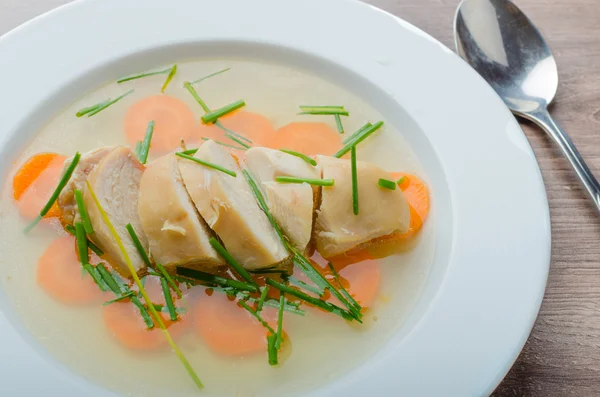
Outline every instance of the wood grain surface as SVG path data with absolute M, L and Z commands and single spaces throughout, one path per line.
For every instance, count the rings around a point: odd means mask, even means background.
M 595 208 L 587 198 L 570 166 L 552 142 L 538 129 L 527 123 L 523 123 L 523 128 L 537 156 L 546 184 L 551 210 L 553 239 L 551 268 L 546 294 L 538 320 L 526 346 L 511 371 L 494 394 L 498 397 L 511 396 L 600 396 L 600 219 Z M 559 66 L 560 86 L 554 105 L 551 110 L 558 123 L 567 131 L 596 175 L 600 174 L 600 0 L 516 0 L 517 4 L 524 10 L 543 32 L 552 47 Z M 401 17 L 426 31 L 453 49 L 452 24 L 458 0 L 366 0 L 370 3 Z M 0 0 L 0 35 L 35 16 L 64 3 L 69 0 Z M 394 44 L 393 38 L 389 38 L 390 45 Z

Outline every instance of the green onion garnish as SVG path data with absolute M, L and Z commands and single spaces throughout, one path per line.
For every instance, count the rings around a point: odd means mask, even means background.
M 253 141 L 248 138 L 229 129 L 223 125 L 220 121 L 217 121 L 213 124 L 220 128 L 224 131 L 229 133 L 234 136 L 248 143 L 253 143 Z
M 237 110 L 246 105 L 245 100 L 239 100 L 230 104 L 218 109 L 211 112 L 207 112 L 206 114 L 201 117 L 203 123 L 208 124 L 213 123 L 220 118 L 228 114 Z
M 199 96 L 195 89 L 192 86 L 190 82 L 185 82 L 184 84 L 184 88 L 186 88 L 198 103 L 203 109 L 206 113 L 210 112 L 210 110 L 206 104 Z
M 351 320 L 355 319 L 353 314 L 338 306 L 317 298 L 315 298 L 302 292 L 279 283 L 273 280 L 274 279 L 267 278 L 266 281 L 267 284 L 283 292 L 296 297 L 322 309 L 327 311 L 338 315 L 347 320 Z
M 242 151 L 243 150 L 249 149 L 251 146 L 241 140 L 234 135 L 226 131 L 225 136 L 226 137 L 237 143 L 243 147 Z
M 338 131 L 340 134 L 344 134 L 344 128 L 342 123 L 341 118 L 339 114 L 336 114 L 335 116 L 336 124 Z
M 297 305 L 294 305 L 287 301 L 284 305 L 284 310 L 288 312 L 304 316 L 305 315 L 305 311 L 301 309 L 299 309 Z M 270 299 L 265 301 L 264 306 L 268 306 L 273 307 L 279 309 L 280 307 L 279 301 L 278 301 Z
M 167 280 L 164 278 L 160 278 L 161 284 L 162 289 L 165 300 L 166 306 L 167 306 L 171 321 L 177 321 L 178 317 L 174 306 L 173 301 Z
M 224 260 L 245 280 L 252 285 L 256 285 L 255 281 L 252 278 L 248 272 L 220 243 L 216 238 L 212 237 L 208 240 L 211 245 Z
M 324 289 L 321 289 L 315 286 L 310 285 L 300 280 L 293 277 L 291 277 L 287 278 L 287 280 L 290 284 L 294 285 L 300 288 L 302 288 L 319 296 L 322 296 L 324 293 Z
M 311 185 L 320 186 L 334 186 L 335 181 L 332 179 L 319 179 L 303 178 L 284 176 L 276 177 L 276 182 L 281 183 L 307 183 Z
M 277 331 L 276 334 L 277 338 L 276 343 L 276 349 L 279 350 L 281 346 L 283 339 L 282 335 L 283 331 L 283 316 L 285 300 L 284 293 L 283 291 L 280 291 L 280 307 L 278 313 Z
M 77 222 L 75 225 L 76 235 L 75 233 L 76 238 L 76 242 L 78 250 L 80 262 L 83 264 L 81 265 L 89 264 L 89 255 L 87 243 L 87 239 L 85 229 L 81 222 Z
M 131 298 L 131 302 L 137 307 L 148 329 L 153 329 L 155 325 L 146 307 L 142 303 L 137 296 L 133 295 Z
M 135 146 L 134 153 L 136 157 L 139 161 L 140 155 L 142 142 L 138 141 Z
M 317 162 L 313 159 L 306 155 L 292 150 L 286 149 L 280 149 L 280 151 L 291 155 L 300 158 L 306 162 L 313 166 L 317 166 Z
M 143 246 L 132 225 L 130 223 L 126 225 L 126 228 L 138 253 L 146 265 L 146 266 L 150 267 L 151 263 L 147 254 Z
M 187 155 L 191 156 L 195 155 L 198 150 L 198 148 L 194 148 L 196 149 L 191 149 L 182 151 L 181 153 Z
M 130 290 L 130 291 L 127 292 L 111 300 L 107 301 L 103 303 L 103 306 L 107 306 L 113 303 L 114 303 L 133 297 L 135 294 L 135 292 Z
M 150 148 L 152 138 L 155 126 L 155 121 L 153 120 L 148 123 L 146 133 L 143 141 L 138 151 L 139 155 L 137 156 L 140 163 L 146 164 Z M 137 151 L 137 144 L 136 149 Z
M 85 269 L 87 273 L 91 276 L 94 281 L 102 291 L 106 291 L 108 290 L 108 286 L 104 283 L 99 274 L 96 270 L 91 264 L 87 263 L 84 264 L 82 263 L 83 268 Z
M 363 133 L 367 130 L 372 127 L 372 124 L 371 123 L 367 123 L 358 130 L 346 138 L 343 142 L 345 144 L 352 140 L 353 139 L 357 136 Z
M 363 130 L 360 134 L 354 134 L 350 140 L 346 143 L 344 147 L 337 152 L 333 157 L 340 158 L 351 150 L 351 148 L 357 145 L 382 127 L 384 123 L 381 121 L 373 125 L 367 129 Z
M 269 287 L 270 286 L 266 286 L 262 289 L 260 297 L 258 301 L 256 310 L 258 313 L 261 312 L 265 301 L 268 295 Z
M 114 278 L 102 263 L 99 263 L 96 267 L 101 277 L 115 295 L 119 296 L 123 294 L 123 292 L 118 284 Z
M 233 171 L 225 168 L 219 165 L 201 160 L 195 157 L 190 156 L 182 153 L 183 152 L 177 152 L 176 155 L 180 157 L 197 163 L 202 165 L 225 173 L 233 177 L 237 176 L 236 172 Z
M 221 70 L 208 75 L 191 82 L 192 83 L 189 83 L 193 85 L 210 78 L 223 73 L 227 72 L 227 71 L 231 70 L 231 68 L 227 68 L 222 70 Z
M 396 190 L 397 185 L 396 182 L 380 178 L 378 181 L 378 185 L 383 188 L 391 190 Z
M 269 364 L 273 366 L 278 364 L 277 349 L 276 345 L 277 339 L 277 335 L 275 334 L 271 334 L 267 336 L 268 348 L 268 360 Z
M 164 93 L 170 82 L 171 82 L 177 71 L 177 64 L 174 64 L 170 70 L 168 75 L 161 89 L 161 92 Z
M 254 310 L 249 306 L 242 300 L 239 300 L 238 303 L 245 309 L 250 313 L 266 328 L 272 333 L 274 334 L 275 332 L 271 326 Z
M 341 110 L 345 110 L 344 106 L 326 105 L 302 105 L 298 107 L 302 110 L 319 109 L 330 109 Z
M 81 117 L 85 115 L 91 117 L 96 114 L 100 112 L 119 101 L 134 92 L 134 88 L 130 90 L 114 99 L 110 99 L 83 109 L 79 110 L 76 114 L 77 117 Z
M 75 188 L 74 195 L 80 216 L 86 233 L 89 235 L 93 234 L 93 228 L 90 220 L 89 215 L 84 204 L 83 195 L 81 191 Z
M 333 263 L 329 262 L 328 265 L 334 277 L 334 278 L 340 287 L 340 290 L 343 295 L 348 299 L 348 301 L 352 303 L 358 311 L 362 311 L 362 306 L 357 302 L 343 286 L 339 274 L 332 264 Z
M 396 183 L 398 184 L 396 185 L 400 185 L 404 183 L 406 179 L 406 176 L 404 176 L 399 179 L 398 180 Z
M 129 81 L 142 78 L 156 75 L 165 74 L 169 73 L 172 69 L 173 68 L 168 68 L 159 71 L 147 72 L 133 75 L 122 78 L 116 81 L 120 84 Z
M 357 161 L 356 147 L 352 145 L 351 150 L 351 166 L 352 188 L 352 197 L 353 211 L 354 215 L 359 215 L 359 199 L 358 184 Z
M 81 157 L 81 155 L 78 151 L 73 158 L 71 163 L 61 178 L 56 188 L 46 204 L 42 209 L 39 214 L 34 221 L 29 224 L 25 229 L 25 233 L 29 232 L 32 228 L 36 226 L 49 211 L 52 207 L 58 198 L 58 197 L 68 182 Z
M 107 214 L 98 199 L 88 180 L 86 182 L 87 187 L 101 215 L 113 238 L 119 247 L 119 249 L 127 265 L 129 271 L 142 296 L 145 300 L 148 308 L 153 318 L 158 324 L 169 344 L 188 373 L 198 388 L 201 389 L 203 386 L 200 380 L 190 364 L 172 338 L 161 316 L 152 305 L 151 300 L 142 284 L 124 245 L 119 235 Z M 136 306 L 141 305 L 140 310 L 143 314 L 142 310 L 143 306 L 135 296 L 132 301 Z M 149 318 L 150 322 L 153 320 Z
M 181 267 L 177 267 L 176 270 L 177 274 L 181 276 L 211 284 L 227 287 L 232 287 L 237 289 L 242 290 L 253 292 L 257 292 L 259 288 L 252 284 L 240 281 L 229 279 L 195 270 Z
M 231 148 L 239 150 L 245 150 L 250 147 L 244 144 L 245 147 L 240 147 L 233 145 L 232 145 L 218 141 L 215 140 L 210 138 L 204 137 L 200 138 L 204 141 L 212 140 L 214 142 L 222 146 Z M 186 154 L 190 154 L 186 152 L 188 151 L 183 151 L 182 153 Z M 194 153 L 192 155 L 196 153 L 197 149 L 194 149 Z
M 105 253 L 90 240 L 88 238 L 87 243 L 89 248 L 95 253 L 99 256 L 105 255 L 103 254 Z M 70 234 L 74 236 L 76 236 L 76 231 L 74 226 L 70 225 L 65 225 L 65 230 Z
M 176 293 L 179 298 L 183 297 L 182 296 L 182 292 L 181 291 L 173 279 L 161 264 L 156 264 L 156 268 L 160 271 L 159 277 L 161 274 L 171 287 Z
M 331 108 L 307 108 L 297 114 L 300 115 L 330 115 L 345 116 L 349 116 L 349 112 L 345 110 L 341 109 Z

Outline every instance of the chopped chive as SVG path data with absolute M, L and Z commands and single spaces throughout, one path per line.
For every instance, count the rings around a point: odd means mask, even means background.
M 155 325 L 146 307 L 142 303 L 138 297 L 134 294 L 131 298 L 131 302 L 137 307 L 148 329 L 153 329 Z
M 213 123 L 220 118 L 228 114 L 237 110 L 246 105 L 245 100 L 239 100 L 216 110 L 207 113 L 201 117 L 203 123 L 208 124 Z
M 345 116 L 349 116 L 349 112 L 345 110 L 341 109 L 331 108 L 307 108 L 297 114 L 300 115 L 330 115 Z
M 146 164 L 151 144 L 151 142 L 155 126 L 155 121 L 153 120 L 148 123 L 145 136 L 143 141 L 141 145 L 140 144 L 138 159 L 141 164 Z M 137 144 L 136 149 L 137 151 Z
M 242 146 L 245 149 L 241 149 L 244 150 L 249 149 L 251 146 L 244 142 L 243 141 L 232 134 L 228 132 L 226 132 L 225 135 L 228 139 L 230 139 L 235 142 Z
M 395 184 L 399 185 L 403 184 L 407 178 L 405 177 L 407 176 L 403 176 L 395 182 L 397 183 Z
M 164 93 L 170 82 L 171 82 L 177 71 L 177 64 L 174 64 L 170 70 L 168 75 L 161 89 L 161 92 Z
M 122 295 L 124 291 L 123 291 L 114 278 L 102 263 L 99 263 L 96 267 L 101 277 L 115 295 L 118 296 Z
M 214 142 L 222 146 L 231 148 L 239 150 L 245 150 L 250 147 L 246 145 L 248 147 L 240 147 L 233 145 L 232 145 L 218 141 L 215 140 L 210 138 L 204 137 L 200 138 L 204 141 L 212 140 Z M 181 153 L 187 154 L 189 154 L 184 151 Z M 194 155 L 197 150 L 196 148 L 194 151 Z
M 102 291 L 107 291 L 108 289 L 107 285 L 103 281 L 99 275 L 94 267 L 88 263 L 82 263 L 82 266 Z
M 322 296 L 324 293 L 324 289 L 321 289 L 315 286 L 310 285 L 300 280 L 293 277 L 290 277 L 286 279 L 289 283 L 298 287 L 302 288 L 319 296 Z
M 352 188 L 352 197 L 353 211 L 354 215 L 359 215 L 359 200 L 358 183 L 357 160 L 356 147 L 352 145 L 351 150 L 351 166 Z
M 242 140 L 251 144 L 253 141 L 248 138 L 229 129 L 223 125 L 220 121 L 217 121 L 213 124 L 220 128 L 226 132 L 227 132 Z
M 146 266 L 150 267 L 151 263 L 148 256 L 143 247 L 141 242 L 134 229 L 132 225 L 130 223 L 126 225 L 126 228 L 131 238 L 133 243 L 137 250 L 140 256 L 146 265 Z
M 277 350 L 276 343 L 277 337 L 275 334 L 271 334 L 267 336 L 268 348 L 268 360 L 269 364 L 273 366 L 278 364 Z
M 285 295 L 283 291 L 280 291 L 280 306 L 278 314 L 277 331 L 276 349 L 279 350 L 281 346 L 283 339 L 282 335 L 283 331 L 283 316 L 285 300 Z
M 178 317 L 174 306 L 173 301 L 167 280 L 164 278 L 160 278 L 161 284 L 162 289 L 165 300 L 166 306 L 167 306 L 171 321 L 177 321 Z
M 162 331 L 167 341 L 194 382 L 199 389 L 204 387 L 191 365 L 172 338 L 164 323 L 161 315 L 159 315 L 152 305 L 152 303 L 144 287 L 141 283 L 138 275 L 119 235 L 103 207 L 97 197 L 89 181 L 86 181 L 87 188 L 93 199 L 99 211 L 104 222 L 108 228 L 113 238 L 117 244 L 122 255 L 126 263 L 128 269 L 141 294 L 148 305 L 150 312 Z M 136 306 L 140 307 L 140 311 L 144 317 L 143 306 L 137 297 L 133 297 L 132 301 Z M 144 318 L 147 323 L 153 321 L 148 315 L 148 319 Z
M 302 159 L 303 160 L 313 166 L 317 166 L 317 162 L 313 159 L 306 155 L 292 150 L 286 149 L 280 149 L 280 151 Z
M 168 68 L 159 71 L 147 72 L 133 75 L 121 78 L 116 82 L 119 84 L 133 80 L 151 76 L 170 73 L 169 72 L 173 69 L 172 68 Z
M 80 216 L 86 233 L 89 235 L 93 234 L 93 228 L 86 208 L 84 204 L 83 195 L 79 189 L 75 189 L 74 195 Z
M 319 109 L 328 109 L 345 110 L 344 106 L 324 105 L 303 105 L 298 107 L 302 110 Z
M 362 311 L 362 307 L 350 294 L 343 286 L 339 274 L 332 264 L 333 263 L 329 262 L 328 265 L 334 277 L 334 278 L 340 287 L 340 290 L 343 295 L 348 299 L 348 301 L 352 303 L 359 312 Z
M 103 254 L 105 253 L 90 240 L 88 239 L 87 243 L 89 248 L 95 253 L 99 256 L 105 255 Z M 76 235 L 76 231 L 73 225 L 65 225 L 65 230 L 70 234 L 74 236 Z
M 249 306 L 242 300 L 239 300 L 238 302 L 240 306 L 241 306 L 245 309 L 250 313 L 268 330 L 272 333 L 274 334 L 275 332 L 271 326 L 254 310 Z
M 190 84 L 193 85 L 210 78 L 215 76 L 226 72 L 230 70 L 231 70 L 231 68 L 228 68 L 215 72 L 203 77 L 191 82 Z
M 371 123 L 367 123 L 358 130 L 346 138 L 343 142 L 345 144 L 352 140 L 353 139 L 357 136 L 363 133 L 367 130 L 372 127 L 372 124 Z
M 111 300 L 107 301 L 103 303 L 103 306 L 107 306 L 113 303 L 114 303 L 133 297 L 135 294 L 135 292 L 130 290 L 130 291 L 127 292 Z
M 298 308 L 298 306 L 293 305 L 289 302 L 284 303 L 284 309 L 285 311 L 299 315 L 305 316 L 305 311 L 301 309 Z M 264 306 L 267 306 L 279 309 L 281 307 L 280 306 L 279 302 L 275 300 L 270 299 L 265 301 Z
M 157 304 L 153 304 L 154 307 L 157 311 L 165 313 L 169 313 L 168 309 L 166 306 Z M 179 308 L 175 308 L 175 312 L 178 314 L 184 314 L 187 312 L 185 308 L 177 307 Z
M 380 178 L 378 182 L 378 185 L 383 188 L 391 190 L 396 190 L 397 185 L 396 182 Z
M 333 157 L 340 158 L 351 150 L 351 148 L 357 145 L 382 127 L 384 123 L 380 120 L 379 122 L 364 130 L 359 134 L 354 134 L 350 140 L 346 143 L 344 147 L 337 152 Z
M 237 176 L 236 172 L 233 171 L 216 164 L 204 161 L 195 157 L 190 156 L 182 153 L 183 152 L 177 152 L 176 155 L 180 157 L 197 163 L 202 165 L 225 173 L 233 177 Z
M 354 315 L 346 310 L 338 306 L 317 298 L 315 298 L 302 292 L 289 287 L 279 283 L 273 280 L 274 279 L 267 278 L 266 281 L 267 284 L 283 292 L 296 297 L 305 301 L 311 304 L 329 312 L 336 314 L 347 320 L 351 320 L 355 319 Z
M 216 238 L 212 237 L 208 240 L 211 245 L 224 260 L 245 280 L 252 285 L 256 285 L 255 281 L 252 278 L 248 272 L 220 243 Z
M 140 158 L 140 154 L 142 142 L 141 141 L 137 141 L 135 146 L 134 153 L 136 157 L 137 158 L 139 159 Z
M 206 113 L 210 112 L 210 109 L 206 104 L 200 97 L 196 91 L 189 82 L 185 82 L 184 84 L 184 88 L 186 88 Z
M 260 207 L 263 212 L 267 217 L 272 226 L 275 230 L 283 245 L 287 247 L 287 243 L 280 228 L 270 211 L 262 193 L 258 186 L 257 182 L 248 170 L 242 170 L 243 173 L 255 196 L 256 200 Z
M 341 118 L 339 114 L 336 114 L 335 117 L 336 124 L 338 131 L 340 134 L 344 134 L 344 128 L 342 123 Z
M 58 198 L 58 197 L 68 182 L 74 170 L 79 162 L 81 154 L 77 151 L 71 163 L 61 178 L 56 188 L 52 194 L 48 201 L 45 205 L 41 210 L 39 214 L 34 221 L 27 226 L 24 231 L 27 233 L 36 226 L 49 211 L 52 207 Z
M 320 186 L 325 186 L 329 187 L 334 186 L 335 181 L 332 179 L 319 179 L 303 178 L 284 176 L 279 176 L 275 178 L 277 183 L 307 183 L 311 185 Z
M 240 281 L 229 279 L 195 270 L 181 267 L 177 267 L 176 270 L 178 275 L 186 277 L 195 280 L 201 281 L 209 284 L 213 284 L 222 286 L 227 287 L 232 287 L 240 290 L 244 290 L 252 292 L 257 292 L 258 288 L 252 284 Z
M 258 301 L 256 310 L 259 314 L 262 310 L 263 306 L 268 294 L 269 288 L 269 286 L 266 286 L 262 289 L 260 297 Z
M 79 259 L 82 265 L 89 264 L 89 254 L 88 250 L 87 239 L 85 229 L 81 222 L 77 222 L 75 225 L 76 235 L 75 233 L 77 247 L 78 249 Z
M 176 293 L 179 299 L 180 298 L 182 297 L 182 293 L 181 291 L 173 279 L 161 264 L 156 264 L 156 268 L 158 269 L 161 274 L 166 280 L 171 287 Z
M 195 155 L 198 150 L 198 148 L 194 148 L 196 149 L 191 149 L 183 151 L 180 153 L 191 156 Z
M 76 117 L 81 117 L 87 114 L 87 117 L 91 117 L 100 112 L 119 101 L 134 92 L 134 89 L 132 89 L 114 99 L 109 99 L 98 104 L 87 108 L 82 109 L 76 113 Z

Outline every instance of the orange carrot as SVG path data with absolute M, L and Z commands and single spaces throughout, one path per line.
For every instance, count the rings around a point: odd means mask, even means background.
M 271 140 L 265 145 L 275 149 L 288 149 L 297 151 L 307 155 L 314 155 L 318 154 L 327 155 L 332 155 L 342 147 L 342 140 L 340 134 L 325 123 L 309 122 L 293 122 L 279 129 Z
M 54 191 L 62 175 L 63 165 L 66 157 L 61 155 L 48 153 L 34 156 L 21 167 L 13 179 L 14 198 L 18 200 L 16 204 L 22 216 L 29 219 L 34 219 L 47 202 Z M 50 218 L 60 216 L 59 207 L 55 204 L 46 215 L 45 218 Z
M 151 151 L 163 153 L 179 148 L 181 139 L 187 140 L 193 134 L 196 124 L 196 118 L 188 106 L 179 99 L 165 95 L 158 95 L 145 98 L 139 101 L 129 108 L 125 117 L 124 124 L 124 131 L 128 142 L 133 145 L 144 139 L 149 121 L 155 120 L 155 125 L 151 145 Z
M 275 130 L 270 121 L 264 116 L 256 113 L 240 110 L 225 116 L 219 119 L 222 125 L 226 128 L 251 140 L 255 146 L 263 146 L 272 139 L 275 134 Z M 201 124 L 197 130 L 199 136 L 213 139 L 222 142 L 236 145 L 236 143 L 231 141 L 225 137 L 225 131 L 221 128 L 213 124 L 207 125 Z
M 426 186 L 423 181 L 414 175 L 396 172 L 391 174 L 394 180 L 399 180 L 404 177 L 402 182 L 399 186 L 403 192 L 410 208 L 410 214 L 411 218 L 408 232 L 402 236 L 398 236 L 399 239 L 407 239 L 415 235 L 421 228 L 428 216 L 430 205 L 429 189 Z
M 193 315 L 194 329 L 214 352 L 227 356 L 243 356 L 266 351 L 268 331 L 248 311 L 238 306 L 235 300 L 230 300 L 226 294 L 219 292 L 214 292 L 210 295 L 204 292 L 199 292 L 193 304 Z M 276 310 L 270 307 L 264 307 L 260 316 L 274 328 L 276 322 Z
M 75 244 L 75 238 L 69 235 L 63 236 L 53 241 L 39 259 L 37 269 L 37 282 L 44 290 L 54 298 L 65 304 L 76 305 L 82 305 L 100 302 L 104 299 L 110 299 L 110 295 L 103 293 L 87 273 L 82 273 L 82 267 L 78 259 Z

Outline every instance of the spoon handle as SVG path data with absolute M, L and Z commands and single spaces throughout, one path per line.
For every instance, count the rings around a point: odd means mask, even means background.
M 587 190 L 599 211 L 600 211 L 600 184 L 594 176 L 587 165 L 572 141 L 566 133 L 553 119 L 547 109 L 543 108 L 537 111 L 522 115 L 540 126 L 559 146 L 577 173 L 580 179 Z

